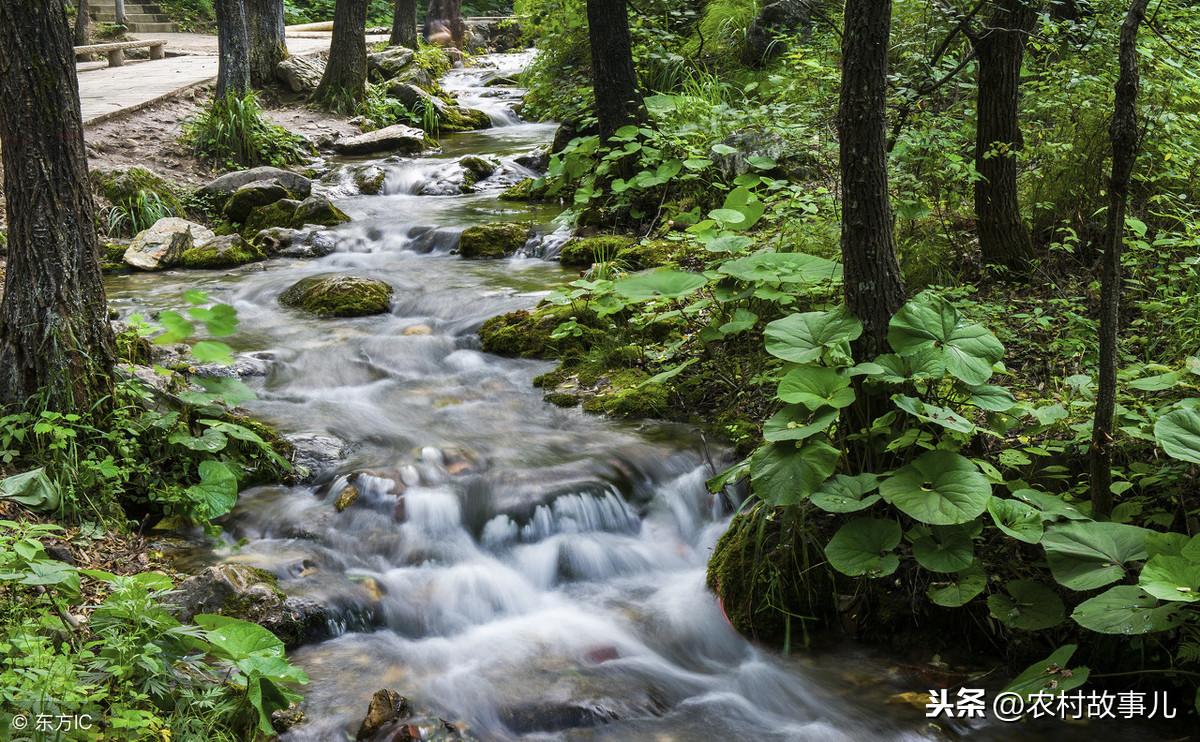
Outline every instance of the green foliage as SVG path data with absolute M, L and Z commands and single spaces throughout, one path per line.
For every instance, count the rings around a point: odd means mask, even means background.
M 285 22 L 290 25 L 333 21 L 336 2 L 332 0 L 284 0 Z M 394 5 L 392 0 L 369 0 L 367 7 L 367 26 L 385 26 L 390 29 Z
M 182 32 L 209 33 L 214 31 L 216 19 L 213 0 L 157 0 L 157 4 L 170 18 Z
M 134 167 L 125 171 L 99 175 L 96 179 L 96 187 L 109 203 L 101 214 L 109 236 L 132 236 L 151 226 L 161 218 L 182 215 L 183 206 L 174 188 L 166 180 L 142 168 Z
M 185 125 L 183 142 L 191 146 L 197 157 L 230 169 L 268 164 L 281 167 L 304 160 L 312 154 L 311 145 L 302 137 L 291 133 L 282 127 L 271 123 L 264 117 L 255 94 L 251 91 L 240 97 L 230 95 L 223 99 L 215 99 L 195 118 Z
M 254 738 L 256 733 L 271 735 L 270 713 L 301 699 L 292 687 L 307 682 L 307 676 L 284 659 L 282 643 L 265 629 L 238 619 L 197 615 L 195 624 L 181 624 L 167 608 L 173 581 L 161 573 L 149 572 L 126 576 L 75 567 L 47 556 L 44 541 L 63 538 L 62 528 L 53 525 L 0 521 L 0 620 L 4 638 L 0 642 L 0 682 L 6 690 L 0 700 L 0 721 L 12 729 L 15 716 L 91 716 L 92 732 L 102 729 L 123 739 L 171 738 L 229 740 Z M 89 595 L 103 589 L 104 599 L 90 608 L 90 620 L 82 625 L 71 616 L 85 609 L 83 584 L 87 583 Z

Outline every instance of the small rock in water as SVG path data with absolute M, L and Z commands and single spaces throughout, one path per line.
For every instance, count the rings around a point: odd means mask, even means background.
M 350 454 L 350 446 L 345 442 L 332 436 L 312 433 L 286 435 L 286 439 L 294 448 L 293 463 L 309 473 L 302 481 L 310 481 L 319 474 L 330 469 Z
M 342 154 L 369 154 L 388 151 L 395 151 L 413 154 L 421 152 L 425 146 L 425 134 L 421 130 L 401 124 L 397 124 L 363 134 L 337 140 L 333 146 L 334 150 Z
M 369 740 L 386 725 L 394 721 L 406 719 L 411 716 L 412 711 L 407 699 L 392 689 L 380 689 L 374 693 L 369 704 L 367 713 L 356 734 L 356 740 Z M 419 732 L 416 739 L 420 739 Z
M 379 280 L 347 275 L 319 275 L 302 279 L 283 292 L 278 301 L 285 306 L 297 308 L 321 318 L 344 317 L 359 317 L 386 313 L 389 309 L 394 290 L 389 284 Z
M 172 267 L 178 264 L 184 253 L 196 245 L 205 243 L 215 238 L 215 233 L 203 226 L 177 217 L 167 217 L 158 220 L 154 225 L 138 234 L 123 255 L 124 262 L 130 266 L 144 271 L 156 271 Z
M 341 490 L 333 505 L 338 512 L 342 512 L 352 505 L 358 498 L 361 492 L 353 485 L 348 485 Z
M 402 334 L 406 336 L 420 336 L 429 335 L 432 333 L 432 329 L 429 325 L 423 324 L 418 324 L 405 328 Z

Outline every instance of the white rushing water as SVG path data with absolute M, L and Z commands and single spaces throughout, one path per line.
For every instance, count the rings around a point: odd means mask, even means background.
M 463 104 L 487 110 L 496 128 L 447 138 L 437 155 L 352 162 L 333 172 L 322 185 L 355 220 L 330 231 L 338 251 L 317 260 L 278 260 L 231 271 L 131 275 L 110 281 L 110 294 L 124 313 L 176 306 L 184 289 L 199 288 L 237 308 L 242 319 L 238 350 L 267 370 L 249 381 L 260 397 L 249 407 L 288 433 L 336 436 L 351 451 L 310 485 L 248 490 L 227 524 L 228 542 L 214 554 L 273 570 L 285 590 L 332 606 L 336 636 L 292 653 L 313 679 L 305 690 L 307 722 L 285 735 L 295 741 L 351 739 L 373 690 L 391 687 L 483 739 L 740 740 L 857 740 L 926 738 L 919 713 L 892 719 L 879 703 L 856 699 L 855 679 L 887 674 L 877 663 L 843 653 L 833 663 L 781 658 L 752 646 L 730 628 L 704 582 L 705 563 L 729 516 L 703 487 L 712 470 L 696 432 L 681 425 L 615 422 L 547 405 L 530 381 L 550 364 L 494 357 L 480 352 L 475 331 L 490 316 L 530 306 L 567 275 L 554 263 L 533 258 L 471 263 L 450 254 L 463 227 L 500 219 L 534 226 L 528 255 L 553 254 L 568 234 L 549 223 L 555 211 L 500 201 L 497 190 L 530 172 L 521 157 L 549 142 L 553 126 L 524 123 L 512 110 L 522 91 L 486 82 L 518 73 L 529 55 L 490 55 L 481 67 L 451 72 L 444 84 Z M 300 277 L 340 271 L 384 279 L 397 289 L 390 314 L 353 320 L 318 320 L 279 306 L 278 295 Z M 437 184 L 461 177 L 461 157 L 475 153 L 496 156 L 502 166 L 470 193 Z M 357 195 L 347 168 L 377 166 L 388 173 L 380 195 Z M 332 501 L 350 483 L 360 492 L 353 505 L 339 514 Z

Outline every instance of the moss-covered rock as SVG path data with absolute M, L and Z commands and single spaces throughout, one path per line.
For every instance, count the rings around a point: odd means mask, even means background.
M 279 299 L 281 304 L 302 310 L 320 317 L 359 317 L 388 312 L 394 291 L 390 285 L 380 280 L 344 275 L 321 275 L 302 279 L 283 292 Z
M 472 259 L 489 258 L 502 258 L 513 254 L 526 244 L 528 236 L 528 229 L 525 225 L 507 222 L 473 226 L 463 231 L 461 235 L 458 250 L 463 257 Z
M 183 214 L 183 208 L 177 188 L 167 180 L 144 168 L 133 167 L 123 171 L 99 172 L 93 175 L 96 189 L 110 204 L 127 208 L 141 198 L 152 196 L 157 199 L 174 215 Z
M 469 155 L 458 160 L 465 173 L 467 185 L 473 185 L 477 182 L 490 176 L 500 167 L 500 162 L 496 157 L 475 155 Z
M 516 201 L 526 201 L 530 202 L 539 201 L 543 199 L 545 195 L 545 185 L 538 185 L 537 179 L 531 178 L 526 178 L 509 187 L 500 193 L 499 197 L 501 200 Z
M 292 218 L 292 227 L 299 228 L 311 224 L 325 226 L 333 226 L 350 221 L 350 217 L 340 210 L 326 197 L 314 195 L 304 200 L 297 206 Z
M 292 199 L 282 199 L 270 204 L 254 208 L 246 218 L 242 228 L 242 235 L 249 237 L 256 235 L 263 230 L 275 227 L 291 227 L 300 202 Z
M 602 235 L 598 236 L 573 239 L 562 246 L 559 256 L 560 262 L 566 266 L 586 267 L 598 262 L 605 262 L 617 259 L 620 253 L 635 242 L 632 238 L 621 236 Z
M 290 192 L 277 180 L 264 180 L 249 183 L 240 187 L 231 195 L 224 208 L 224 214 L 232 222 L 239 223 L 244 221 L 253 209 L 271 204 L 294 195 Z
M 382 190 L 388 173 L 377 165 L 369 164 L 356 168 L 352 173 L 352 179 L 359 193 L 366 195 L 378 195 Z
M 179 265 L 186 268 L 225 268 L 234 267 L 266 259 L 267 255 L 264 249 L 255 242 L 248 242 L 239 235 L 233 234 L 217 237 L 204 243 L 185 250 L 179 261 Z
M 685 259 L 688 255 L 688 249 L 685 243 L 671 240 L 646 240 L 638 242 L 632 242 L 618 251 L 616 258 L 630 270 L 639 270 L 668 265 L 688 265 Z
M 490 117 L 485 111 L 459 106 L 444 106 L 438 113 L 438 120 L 439 128 L 445 132 L 459 132 L 490 128 L 493 124 Z
M 656 383 L 645 383 L 649 377 L 643 370 L 627 369 L 614 372 L 598 380 L 590 395 L 583 401 L 583 409 L 588 412 L 605 414 L 617 417 L 653 417 L 662 415 L 667 410 L 669 401 L 668 390 L 663 385 Z

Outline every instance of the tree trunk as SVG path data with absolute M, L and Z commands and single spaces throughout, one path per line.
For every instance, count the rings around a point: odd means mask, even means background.
M 1034 0 L 995 0 L 984 28 L 972 35 L 977 59 L 977 112 L 975 166 L 980 177 L 974 186 L 977 232 L 983 260 L 987 264 L 1004 266 L 1019 271 L 1033 255 L 1032 239 L 1021 214 L 1017 189 L 1017 153 L 1023 145 L 1019 125 L 1019 85 L 1024 48 L 1038 16 Z
M 329 60 L 315 95 L 327 108 L 351 113 L 365 96 L 367 72 L 365 33 L 368 0 L 337 0 L 335 8 L 334 29 L 332 35 Z
M 395 0 L 394 7 L 394 15 L 389 44 L 393 46 L 402 46 L 412 49 L 417 49 L 417 5 L 416 0 Z
M 587 12 L 591 52 L 593 89 L 600 136 L 606 140 L 620 127 L 645 121 L 646 112 L 639 90 L 632 55 L 630 34 L 625 0 L 587 0 Z
M 0 406 L 19 406 L 41 391 L 48 409 L 85 414 L 110 397 L 114 344 L 99 265 L 99 249 L 89 182 L 72 42 L 63 0 L 32 3 L 0 2 L 0 101 L 0 146 L 3 156 L 8 228 L 8 257 L 3 299 L 0 303 Z
M 1136 106 L 1139 84 L 1137 53 L 1137 34 L 1146 12 L 1148 0 L 1133 0 L 1121 28 L 1119 54 L 1119 76 L 1115 89 L 1114 113 L 1110 126 L 1110 136 L 1113 155 L 1110 178 L 1105 250 L 1103 258 L 1099 336 L 1100 368 L 1091 446 L 1091 497 L 1094 517 L 1101 519 L 1108 517 L 1112 509 L 1111 475 L 1112 453 L 1112 428 L 1117 382 L 1117 365 L 1121 272 L 1120 265 L 1125 229 L 1125 218 L 1130 180 L 1139 145 Z
M 127 21 L 125 9 L 124 0 L 115 0 L 114 4 L 115 14 L 115 19 L 117 24 L 123 26 L 127 26 Z
M 461 0 L 430 0 L 427 10 L 426 20 L 424 28 L 425 36 L 431 43 L 435 43 L 434 37 L 440 33 L 448 33 L 454 46 L 458 48 L 462 48 L 465 38 L 466 27 L 461 15 Z
M 240 97 L 250 89 L 249 45 L 247 21 L 244 3 L 240 0 L 216 0 L 215 8 L 218 30 L 219 66 L 216 90 L 216 98 L 221 99 L 231 95 Z
M 889 200 L 886 148 L 886 87 L 891 0 L 846 0 L 843 44 L 842 77 L 838 116 L 842 189 L 842 221 L 841 244 L 844 268 L 844 294 L 848 309 L 862 321 L 865 330 L 854 346 L 856 360 L 869 360 L 888 349 L 886 339 L 889 320 L 906 299 L 895 250 L 892 215 Z
M 283 0 L 246 0 L 246 22 L 249 41 L 249 59 L 250 81 L 254 87 L 263 88 L 274 81 L 276 65 L 288 56 L 285 34 Z
M 74 30 L 74 46 L 83 46 L 88 45 L 90 36 L 90 28 L 89 5 L 88 0 L 77 0 L 76 9 L 76 20 Z

